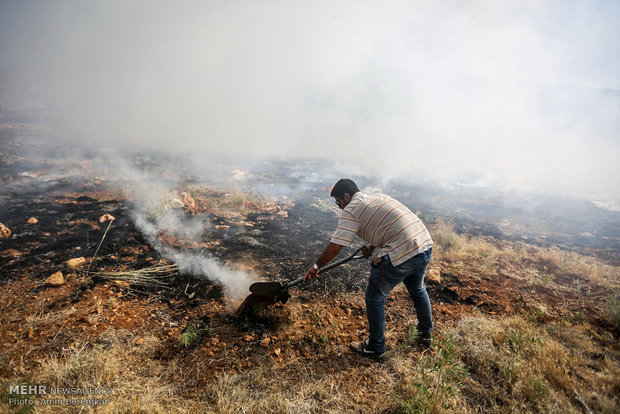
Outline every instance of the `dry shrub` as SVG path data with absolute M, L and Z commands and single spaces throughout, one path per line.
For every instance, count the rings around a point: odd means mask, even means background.
M 602 263 L 598 258 L 584 255 L 574 252 L 565 251 L 555 247 L 549 248 L 535 248 L 535 253 L 532 258 L 534 262 L 541 266 L 549 272 L 568 275 L 576 275 L 580 277 L 597 283 L 606 286 L 615 286 L 620 279 L 620 272 L 617 266 L 610 265 Z
M 440 260 L 443 259 L 455 263 L 466 263 L 470 262 L 474 263 L 478 271 L 489 273 L 495 272 L 497 259 L 500 251 L 483 237 L 472 237 L 456 233 L 452 223 L 439 219 L 436 224 L 431 227 L 431 233 L 434 242 L 438 249 L 433 249 L 437 252 L 436 258 Z
M 610 295 L 607 300 L 607 315 L 610 321 L 616 328 L 620 330 L 620 296 L 616 295 Z
M 539 248 L 534 256 L 534 260 L 541 265 L 547 269 L 551 271 L 556 271 L 561 268 L 562 268 L 565 261 L 566 254 L 567 252 L 561 250 L 555 247 L 550 248 Z
M 606 286 L 613 286 L 617 287 L 620 280 L 620 272 L 617 266 L 608 265 L 593 257 L 583 256 L 573 253 L 569 257 L 566 270 L 578 274 L 583 275 L 588 279 Z
M 432 237 L 434 242 L 434 246 L 439 247 L 439 251 L 443 254 L 447 254 L 451 252 L 459 251 L 464 242 L 464 237 L 456 233 L 452 223 L 441 219 L 438 219 L 436 223 L 430 228 Z
M 470 238 L 462 252 L 463 256 L 463 260 L 467 260 L 469 258 L 475 260 L 480 272 L 493 273 L 497 270 L 497 263 L 499 252 L 497 248 L 482 237 Z

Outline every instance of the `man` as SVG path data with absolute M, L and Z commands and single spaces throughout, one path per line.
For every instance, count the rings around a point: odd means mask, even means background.
M 319 277 L 320 269 L 337 256 L 343 246 L 349 246 L 356 234 L 367 243 L 362 252 L 365 258 L 369 259 L 378 248 L 371 263 L 370 276 L 365 295 L 369 332 L 368 341 L 350 345 L 354 350 L 364 356 L 382 361 L 386 350 L 385 339 L 385 299 L 391 290 L 403 281 L 413 301 L 418 319 L 418 331 L 420 344 L 427 348 L 431 346 L 431 335 L 433 327 L 430 302 L 424 281 L 425 271 L 431 258 L 433 241 L 428 231 L 420 219 L 401 203 L 389 196 L 382 194 L 367 194 L 360 192 L 356 184 L 350 179 L 341 179 L 335 185 L 330 194 L 342 211 L 335 233 L 319 258 L 306 272 L 305 279 L 310 280 Z

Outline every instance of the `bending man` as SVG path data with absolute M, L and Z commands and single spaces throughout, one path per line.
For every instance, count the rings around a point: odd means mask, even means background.
M 321 268 L 337 256 L 343 246 L 349 246 L 356 234 L 367 243 L 363 251 L 364 257 L 368 259 L 375 254 L 371 263 L 370 276 L 365 296 L 370 338 L 366 341 L 352 345 L 354 350 L 364 356 L 382 361 L 386 349 L 385 338 L 385 298 L 396 285 L 403 282 L 412 298 L 418 319 L 418 332 L 421 344 L 426 347 L 430 347 L 433 327 L 430 302 L 424 281 L 425 272 L 432 255 L 433 242 L 429 233 L 422 221 L 405 206 L 390 196 L 382 194 L 367 194 L 360 192 L 356 184 L 350 179 L 341 179 L 335 185 L 330 194 L 342 211 L 333 237 L 313 266 L 306 271 L 305 279 L 312 280 L 319 276 Z

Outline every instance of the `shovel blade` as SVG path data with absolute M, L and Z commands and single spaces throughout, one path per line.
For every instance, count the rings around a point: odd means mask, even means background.
M 254 293 L 258 295 L 266 296 L 270 296 L 274 297 L 279 295 L 286 290 L 286 286 L 280 282 L 257 282 L 252 284 L 249 288 L 250 292 Z

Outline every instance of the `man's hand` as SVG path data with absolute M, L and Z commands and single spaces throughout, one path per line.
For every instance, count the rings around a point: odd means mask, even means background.
M 312 280 L 318 278 L 320 272 L 320 268 L 324 266 L 337 256 L 341 250 L 343 246 L 330 242 L 325 248 L 323 252 L 320 257 L 316 260 L 315 264 L 319 267 L 319 270 L 314 269 L 314 266 L 312 266 L 305 272 L 304 280 Z
M 304 280 L 311 280 L 315 279 L 319 277 L 319 271 L 314 268 L 314 266 L 310 266 L 306 272 L 305 275 Z
M 362 254 L 364 258 L 369 259 L 374 251 L 375 250 L 375 246 L 370 245 L 368 246 L 364 246 L 364 248 L 362 250 Z

